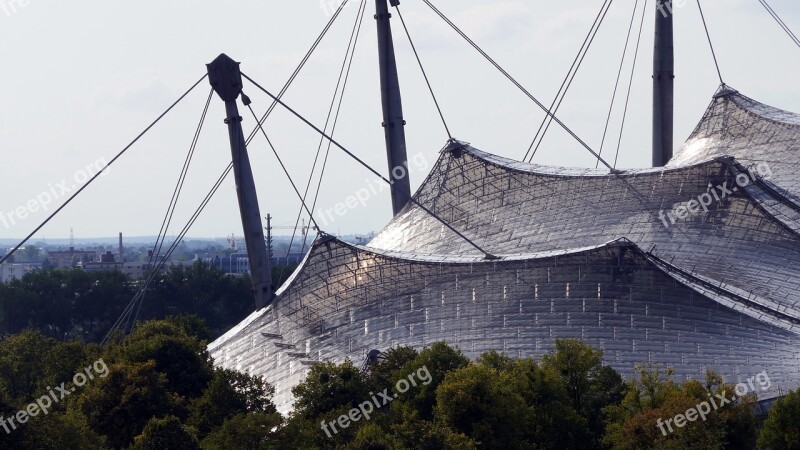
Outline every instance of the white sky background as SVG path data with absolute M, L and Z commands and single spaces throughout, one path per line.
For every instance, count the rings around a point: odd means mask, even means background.
M 277 93 L 328 19 L 318 1 L 275 0 L 207 1 L 80 1 L 31 0 L 9 16 L 0 8 L 0 159 L 0 212 L 12 211 L 66 178 L 102 157 L 110 159 L 206 71 L 204 66 L 223 51 L 242 63 L 243 71 Z M 401 7 L 454 136 L 483 150 L 514 159 L 522 158 L 544 114 L 418 0 L 403 0 Z M 66 237 L 73 226 L 76 236 L 156 235 L 210 87 L 205 83 L 112 167 L 111 174 L 98 180 L 44 229 L 35 239 Z M 539 99 L 549 104 L 584 38 L 602 0 L 536 1 L 438 1 L 434 2 Z M 800 52 L 756 0 L 706 0 L 703 5 L 726 82 L 752 98 L 785 109 L 800 112 Z M 634 0 L 616 0 L 558 116 L 594 148 L 599 145 Z M 373 0 L 369 2 L 337 133 L 338 140 L 383 173 L 386 169 L 381 113 Z M 676 12 L 676 146 L 685 140 L 702 114 L 719 84 L 694 0 Z M 352 1 L 284 99 L 316 124 L 323 124 L 358 5 Z M 419 154 L 432 166 L 446 137 L 397 18 L 393 22 L 406 118 L 409 159 Z M 649 3 L 619 163 L 622 168 L 649 167 L 651 138 L 653 0 Z M 230 159 L 222 102 L 215 96 L 171 231 L 182 227 Z M 275 226 L 293 223 L 300 204 L 261 137 L 249 147 L 262 213 L 272 213 Z M 297 182 L 305 187 L 319 137 L 279 108 L 267 123 L 267 131 Z M 318 207 L 327 210 L 368 183 L 374 177 L 333 148 Z M 191 230 L 190 237 L 242 234 L 232 175 Z M 327 227 L 331 233 L 363 233 L 381 228 L 391 217 L 390 201 L 386 191 Z M 595 167 L 592 156 L 554 125 L 533 162 L 549 165 Z M 47 216 L 40 210 L 8 229 L 0 224 L 0 238 L 22 238 Z M 800 7 L 795 0 L 771 0 L 772 5 L 795 32 L 800 34 Z M 612 161 L 627 77 L 625 73 L 605 153 Z M 245 83 L 259 116 L 269 104 L 266 97 Z M 412 172 L 412 188 L 416 189 L 428 172 Z M 255 123 L 244 109 L 246 134 Z

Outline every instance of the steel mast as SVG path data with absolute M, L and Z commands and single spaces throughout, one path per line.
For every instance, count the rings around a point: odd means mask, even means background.
M 406 144 L 401 96 L 390 21 L 391 16 L 388 5 L 395 6 L 399 5 L 399 0 L 376 0 L 376 14 L 378 37 L 378 44 L 384 128 L 389 170 L 389 179 L 393 181 L 391 193 L 394 216 L 398 214 L 408 202 L 411 194 L 408 170 Z
M 674 51 L 673 28 L 673 0 L 657 0 L 655 31 L 653 86 L 653 167 L 662 167 L 673 157 L 674 93 Z
M 254 180 L 241 124 L 242 118 L 239 114 L 236 101 L 241 94 L 244 105 L 249 104 L 249 100 L 242 92 L 242 79 L 239 64 L 226 55 L 221 53 L 212 63 L 207 65 L 210 83 L 214 90 L 225 103 L 226 111 L 225 122 L 228 126 L 233 166 L 240 212 L 249 261 L 256 307 L 261 308 L 269 304 L 273 298 L 271 275 L 271 262 L 268 256 Z

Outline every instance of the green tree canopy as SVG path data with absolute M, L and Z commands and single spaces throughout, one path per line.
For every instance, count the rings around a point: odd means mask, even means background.
M 756 399 L 752 393 L 735 402 L 730 402 L 715 408 L 710 399 L 720 397 L 733 398 L 734 386 L 724 384 L 722 378 L 712 372 L 708 373 L 704 384 L 694 379 L 677 385 L 670 377 L 673 373 L 670 369 L 664 374 L 658 367 L 642 366 L 639 370 L 639 376 L 629 382 L 626 396 L 620 404 L 607 408 L 608 421 L 604 442 L 614 449 L 658 449 L 693 450 L 718 449 L 751 449 L 755 441 L 755 418 L 751 408 Z M 699 410 L 701 404 L 706 404 L 701 408 L 709 410 L 704 421 L 700 415 L 688 411 Z
M 168 385 L 168 390 L 184 397 L 198 397 L 213 376 L 212 361 L 206 349 L 205 342 L 186 332 L 193 330 L 185 328 L 190 322 L 177 318 L 141 323 L 121 344 L 113 346 L 110 351 L 114 361 L 130 363 L 143 363 L 153 360 L 156 370 L 165 375 Z
M 214 429 L 222 425 L 224 421 L 238 414 L 253 412 L 268 414 L 277 413 L 271 399 L 275 390 L 262 379 L 226 369 L 215 369 L 213 378 L 208 384 L 201 396 L 191 403 L 188 423 L 197 430 L 198 435 L 201 439 Z
M 792 391 L 784 397 L 777 400 L 771 409 L 762 429 L 757 441 L 759 450 L 796 450 L 800 449 L 800 391 Z
M 274 430 L 282 424 L 282 417 L 277 413 L 269 413 L 257 412 L 255 413 L 241 413 L 227 419 L 202 441 L 202 448 L 209 450 L 279 450 L 291 448 L 311 448 L 302 446 L 286 445 L 279 440 Z
M 142 434 L 136 437 L 133 445 L 129 448 L 132 450 L 200 450 L 200 446 L 197 439 L 180 421 L 176 416 L 168 416 L 163 418 L 152 418 L 144 428 Z
M 157 371 L 155 362 L 149 361 L 144 363 L 115 364 L 111 366 L 107 377 L 99 379 L 85 387 L 77 403 L 78 410 L 86 417 L 91 428 L 105 437 L 110 445 L 115 448 L 126 448 L 143 430 L 151 418 L 164 416 L 181 411 L 179 398 L 168 390 L 167 376 Z
M 391 385 L 380 387 L 392 387 L 402 378 L 406 378 L 409 374 L 416 373 L 424 367 L 431 376 L 431 382 L 427 384 L 419 383 L 401 397 L 398 404 L 405 404 L 417 411 L 421 418 L 427 420 L 432 420 L 434 416 L 434 409 L 436 402 L 436 391 L 448 373 L 457 369 L 467 367 L 470 360 L 459 350 L 452 347 L 443 342 L 438 342 L 421 351 L 415 358 L 405 364 L 394 374 Z
M 558 339 L 555 343 L 555 347 L 542 358 L 542 366 L 552 368 L 559 376 L 567 392 L 573 409 L 586 420 L 595 446 L 599 446 L 605 427 L 603 409 L 608 406 L 619 403 L 623 398 L 625 391 L 625 385 L 620 374 L 610 367 L 602 363 L 603 353 L 579 340 L 573 339 Z
M 448 373 L 437 390 L 435 413 L 437 421 L 459 433 L 464 434 L 480 444 L 480 448 L 511 448 L 526 439 L 526 426 L 531 420 L 532 411 L 520 394 L 521 388 L 519 381 L 508 372 L 501 372 L 496 369 L 480 365 L 472 365 Z

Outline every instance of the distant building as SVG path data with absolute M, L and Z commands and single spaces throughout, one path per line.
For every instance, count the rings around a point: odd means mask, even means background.
M 41 268 L 41 263 L 5 263 L 0 266 L 0 283 L 7 283 L 13 280 L 21 278 L 28 273 Z
M 275 257 L 274 255 L 271 259 L 273 265 L 285 265 L 298 264 L 302 261 L 305 256 L 305 253 L 293 252 L 286 255 Z
M 367 235 L 355 235 L 354 237 L 354 241 L 350 241 L 346 239 L 342 239 L 343 241 L 348 242 L 353 242 L 358 245 L 366 245 L 374 238 L 375 234 L 376 233 L 370 233 Z
M 146 274 L 150 272 L 153 266 L 147 262 L 132 262 L 128 263 L 116 263 L 122 267 L 113 270 L 119 270 L 121 271 L 133 279 L 138 280 L 144 278 Z
M 106 271 L 122 271 L 123 267 L 123 263 L 117 262 L 113 254 L 109 251 L 101 255 L 99 262 L 92 261 L 90 262 L 83 262 L 79 264 L 79 267 L 85 271 L 89 272 Z
M 246 253 L 234 253 L 229 256 L 216 256 L 212 258 L 203 258 L 202 262 L 226 273 L 231 274 L 250 274 L 250 269 L 249 260 Z M 271 257 L 271 262 L 272 266 L 283 265 L 300 264 L 306 254 L 297 252 L 293 252 L 286 255 Z
M 227 257 L 221 257 L 218 255 L 213 258 L 206 258 L 202 259 L 202 262 L 210 266 L 230 274 L 249 274 L 250 272 L 249 260 L 246 253 L 234 253 Z
M 80 263 L 78 267 L 88 272 L 111 271 L 118 271 L 123 273 L 134 279 L 142 279 L 152 270 L 153 265 L 148 262 L 121 262 L 116 260 L 115 256 L 112 252 L 108 251 L 100 256 L 100 262 L 92 262 Z M 160 271 L 163 273 L 172 268 L 176 267 L 191 266 L 195 261 L 168 261 L 162 267 Z
M 48 251 L 47 256 L 52 262 L 54 268 L 69 268 L 73 267 L 73 263 L 87 263 L 97 261 L 97 251 L 93 250 L 79 250 L 69 246 L 69 250 Z

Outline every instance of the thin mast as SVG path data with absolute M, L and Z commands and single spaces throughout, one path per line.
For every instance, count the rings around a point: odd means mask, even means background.
M 226 122 L 228 128 L 237 195 L 249 261 L 256 307 L 261 308 L 269 304 L 273 298 L 270 261 L 267 251 L 264 233 L 255 185 L 241 123 L 243 118 L 238 113 L 237 100 L 241 95 L 246 105 L 250 102 L 242 93 L 242 79 L 239 64 L 224 54 L 222 54 L 211 63 L 207 65 L 210 83 L 215 91 L 225 103 L 226 111 Z
M 672 0 L 657 0 L 655 31 L 655 38 L 653 83 L 653 167 L 661 167 L 666 165 L 673 155 L 674 93 L 674 52 L 673 29 L 673 9 Z
M 389 170 L 389 179 L 393 181 L 391 195 L 394 215 L 398 214 L 408 202 L 411 194 L 408 170 L 406 144 L 402 104 L 390 20 L 391 16 L 387 2 L 394 6 L 399 5 L 399 0 L 376 0 L 376 15 L 378 34 L 378 43 L 384 128 Z

